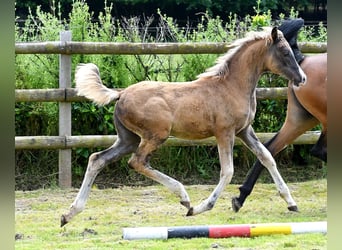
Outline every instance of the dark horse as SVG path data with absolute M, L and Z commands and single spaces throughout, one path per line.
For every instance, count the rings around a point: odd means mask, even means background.
M 275 27 L 269 31 L 252 33 L 248 36 L 233 43 L 234 48 L 230 50 L 218 60 L 217 64 L 203 73 L 195 81 L 172 83 L 145 81 L 129 86 L 121 92 L 107 88 L 102 83 L 97 66 L 91 63 L 79 65 L 75 73 L 76 88 L 79 95 L 83 95 L 98 104 L 103 105 L 116 101 L 114 120 L 117 132 L 117 139 L 113 145 L 107 149 L 100 152 L 94 153 L 90 156 L 85 176 L 77 196 L 71 206 L 69 212 L 61 216 L 61 227 L 69 222 L 73 217 L 84 209 L 92 185 L 97 175 L 105 165 L 118 160 L 128 154 L 132 154 L 128 162 L 129 166 L 138 172 L 166 186 L 180 198 L 180 203 L 188 209 L 187 215 L 195 215 L 212 209 L 221 193 L 230 181 L 233 175 L 233 148 L 235 136 L 239 137 L 268 169 L 282 198 L 286 201 L 290 209 L 296 210 L 297 206 L 291 195 L 289 190 L 278 171 L 273 157 L 257 138 L 251 125 L 256 109 L 256 86 L 259 78 L 266 70 L 284 76 L 298 86 L 306 81 L 306 76 L 296 61 L 291 48 L 281 32 Z M 221 170 L 219 183 L 207 199 L 193 208 L 190 204 L 190 199 L 182 183 L 151 167 L 149 163 L 149 157 L 170 135 L 187 139 L 201 139 L 214 136 L 217 141 Z
M 322 129 L 321 134 L 317 142 L 311 150 L 311 154 L 326 162 L 327 160 L 327 93 L 326 89 L 327 85 L 327 53 L 319 54 L 311 56 L 303 56 L 297 46 L 297 34 L 299 30 L 305 22 L 301 19 L 286 20 L 279 28 L 283 33 L 294 52 L 297 61 L 307 76 L 307 81 L 305 85 L 299 88 L 295 87 L 292 83 L 288 83 L 288 96 L 287 113 L 285 121 L 282 127 L 276 135 L 264 144 L 274 157 L 276 155 L 294 141 L 297 137 L 318 124 L 322 124 Z M 247 178 L 240 188 L 240 196 L 232 198 L 232 207 L 234 211 L 238 212 L 243 205 L 246 199 L 250 194 L 255 184 L 263 169 L 259 160 L 254 165 L 249 173 Z

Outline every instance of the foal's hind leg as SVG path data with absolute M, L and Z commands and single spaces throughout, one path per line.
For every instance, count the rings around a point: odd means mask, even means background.
M 239 133 L 238 137 L 239 136 L 250 149 L 257 157 L 262 164 L 267 168 L 273 179 L 281 197 L 286 201 L 288 205 L 288 209 L 291 211 L 297 211 L 298 209 L 296 204 L 291 195 L 289 189 L 277 169 L 275 161 L 271 154 L 264 145 L 260 142 L 256 136 L 252 127 L 249 125 L 246 129 Z
M 167 139 L 154 139 L 152 140 L 142 139 L 136 152 L 132 156 L 129 161 L 129 166 L 139 173 L 140 173 L 153 180 L 162 184 L 175 194 L 180 197 L 180 203 L 184 206 L 189 209 L 190 207 L 190 199 L 182 183 L 166 175 L 151 167 L 149 163 L 149 158 L 152 152 L 156 150 L 159 145 Z
M 98 152 L 92 154 L 89 158 L 87 169 L 80 189 L 77 196 L 72 204 L 68 213 L 62 215 L 61 220 L 61 226 L 63 226 L 69 222 L 75 215 L 83 211 L 93 183 L 95 179 L 98 174 L 104 167 L 110 163 L 118 160 L 128 153 L 132 153 L 137 148 L 140 138 L 136 135 L 125 128 L 122 125 L 119 121 L 116 121 L 116 126 L 118 134 L 118 138 L 116 142 L 109 148 L 105 150 Z

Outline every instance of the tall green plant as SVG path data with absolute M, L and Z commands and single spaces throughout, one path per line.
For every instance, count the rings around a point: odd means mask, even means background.
M 271 17 L 271 11 L 269 10 L 266 11 L 268 12 L 263 12 L 261 15 L 261 10 L 260 3 L 261 5 L 261 0 L 257 0 L 257 7 L 254 6 L 253 8 L 256 14 L 252 18 L 252 29 L 258 29 L 265 26 L 270 26 L 272 18 Z

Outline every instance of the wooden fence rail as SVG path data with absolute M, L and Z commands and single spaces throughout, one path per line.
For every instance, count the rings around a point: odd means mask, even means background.
M 226 43 L 122 43 L 100 42 L 77 42 L 71 41 L 71 31 L 62 31 L 60 37 L 62 41 L 36 42 L 25 43 L 19 42 L 15 44 L 15 54 L 60 54 L 59 89 L 19 89 L 15 90 L 15 102 L 59 102 L 59 136 L 15 136 L 15 150 L 34 149 L 59 149 L 59 185 L 62 189 L 71 187 L 71 149 L 78 148 L 107 147 L 113 143 L 116 139 L 115 135 L 102 136 L 98 135 L 93 135 L 71 136 L 71 102 L 85 101 L 86 99 L 76 95 L 75 89 L 71 88 L 71 54 L 119 54 L 123 55 L 162 54 L 218 54 L 227 52 L 230 48 L 230 45 Z M 286 92 L 287 88 L 257 88 L 257 99 L 287 99 Z M 216 145 L 215 137 L 196 141 L 178 139 L 171 136 L 164 145 L 169 146 Z M 298 44 L 303 53 L 322 53 L 327 51 L 327 43 L 318 43 L 307 42 Z M 320 132 L 310 131 L 297 138 L 294 144 L 311 144 L 317 141 Z M 274 133 L 257 133 L 258 138 L 263 142 L 273 137 Z M 241 140 L 236 140 L 237 145 L 241 144 Z
M 15 102 L 72 102 L 76 102 L 87 101 L 86 97 L 78 96 L 74 88 L 66 88 L 62 89 L 15 89 Z M 287 99 L 287 87 L 273 87 L 271 88 L 257 88 L 256 93 L 258 100 L 273 99 Z
M 85 148 L 108 147 L 116 141 L 117 137 L 116 135 L 84 135 L 80 136 L 16 136 L 15 141 L 15 147 L 17 150 L 30 149 L 66 149 Z M 212 137 L 206 139 L 198 140 L 191 140 L 181 139 L 174 137 L 169 137 L 167 141 L 162 146 L 212 146 L 216 145 L 216 139 Z M 296 139 L 292 144 L 311 144 L 315 143 L 318 139 L 321 131 L 308 131 Z M 260 142 L 265 142 L 273 137 L 276 133 L 268 133 L 264 132 L 262 133 L 256 133 L 257 137 L 262 141 Z M 241 139 L 237 138 L 234 145 L 242 145 Z
M 64 54 L 68 55 L 75 54 L 112 54 L 131 55 L 154 54 L 218 54 L 227 52 L 232 47 L 227 43 L 198 42 L 178 43 L 136 43 L 122 42 L 118 43 L 106 42 L 80 42 L 67 41 L 63 42 L 41 42 L 19 43 L 15 43 L 15 54 Z M 303 53 L 322 53 L 327 51 L 327 43 L 307 42 L 301 42 L 297 44 Z

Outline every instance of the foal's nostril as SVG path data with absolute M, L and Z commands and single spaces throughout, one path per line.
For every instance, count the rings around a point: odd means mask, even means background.
M 307 79 L 307 77 L 305 73 L 304 73 L 302 69 L 301 69 L 302 83 L 305 84 Z
M 302 79 L 302 83 L 305 83 L 306 81 L 306 76 L 303 76 Z

